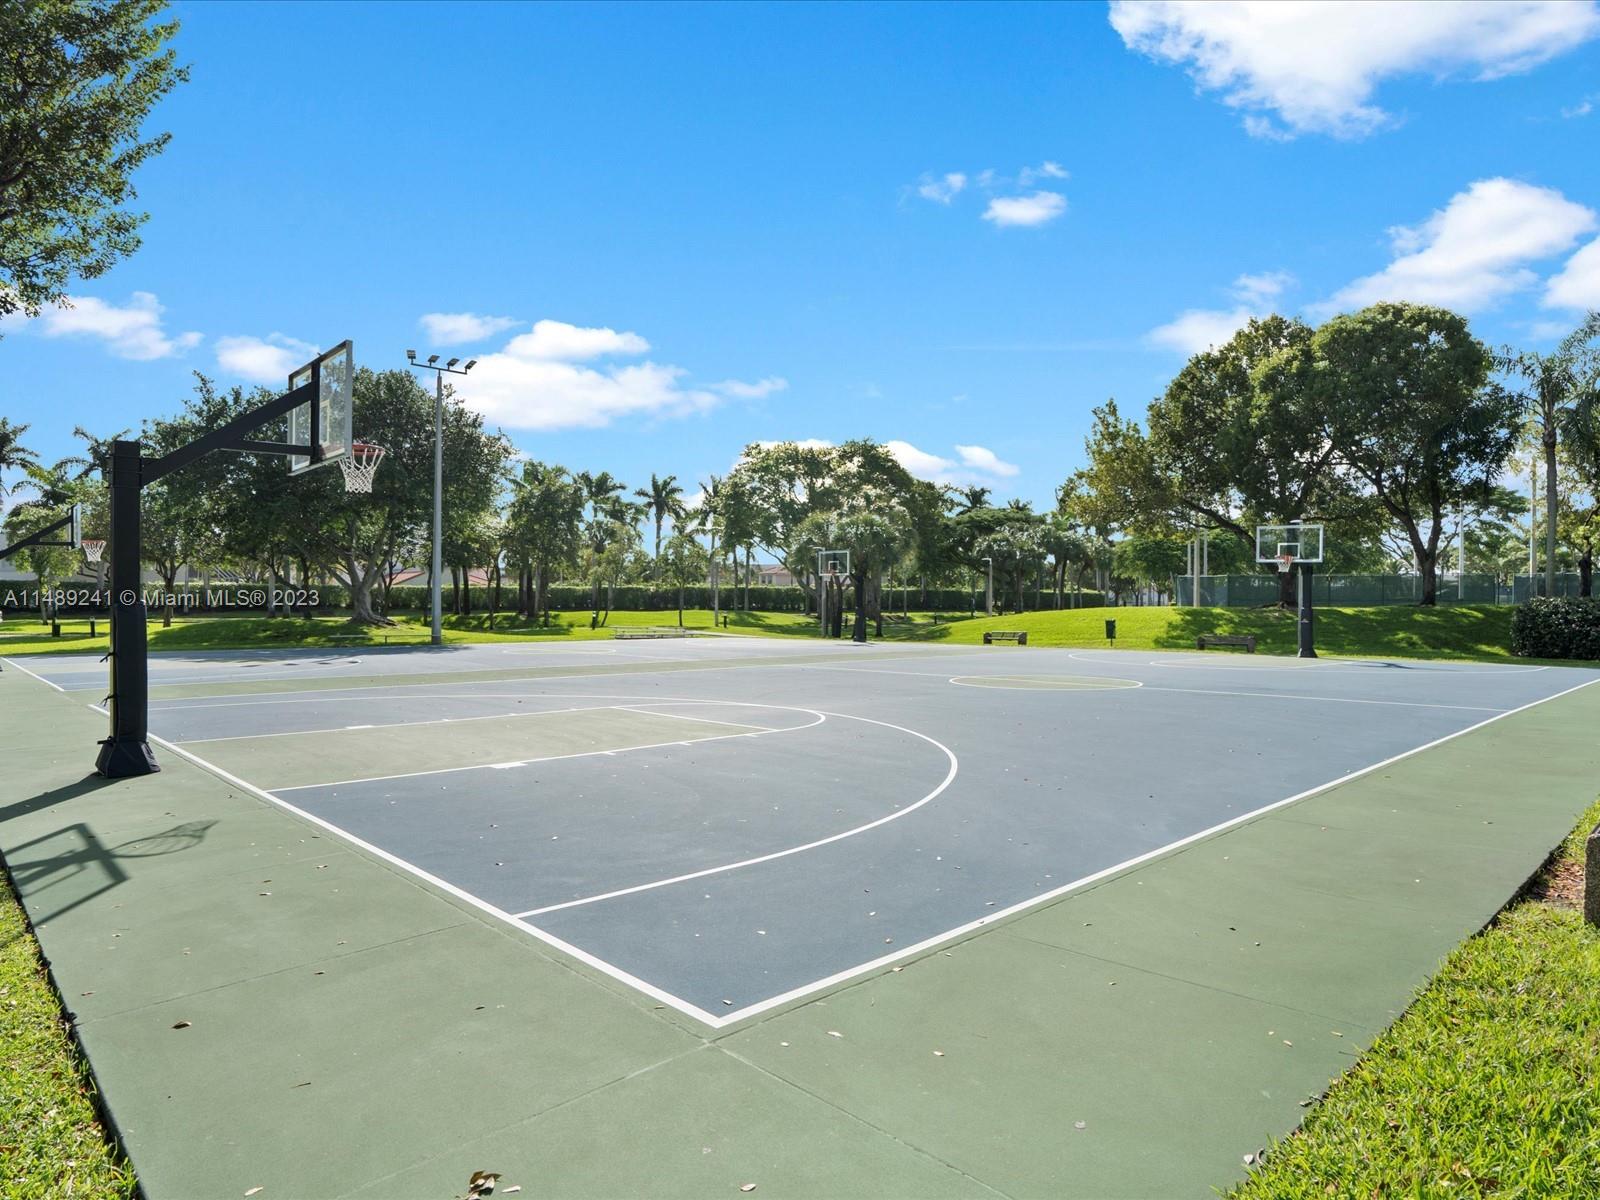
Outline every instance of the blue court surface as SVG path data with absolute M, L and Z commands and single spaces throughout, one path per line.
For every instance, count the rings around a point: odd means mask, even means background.
M 724 1026 L 916 953 L 942 940 L 1092 883 L 1151 857 L 1600 678 L 1592 669 L 1135 651 L 925 647 L 706 637 L 677 641 L 151 655 L 151 724 L 159 756 L 183 755 L 376 851 L 390 861 L 710 1026 Z M 105 666 L 90 657 L 28 658 L 25 669 L 94 706 L 106 688 Z

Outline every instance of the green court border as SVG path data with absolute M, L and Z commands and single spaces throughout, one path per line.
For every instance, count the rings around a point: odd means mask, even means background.
M 540 1195 L 715 1195 L 753 1181 L 763 1196 L 1201 1196 L 1243 1174 L 1242 1155 L 1293 1127 L 1311 1096 L 1378 1034 L 1447 951 L 1493 916 L 1592 800 L 1600 770 L 1600 687 L 1587 686 L 1483 726 L 795 1005 L 713 1032 L 559 953 L 494 928 L 470 908 L 201 770 L 169 758 L 162 776 L 107 784 L 86 776 L 85 750 L 102 725 L 82 702 L 10 671 L 0 675 L 9 799 L 0 804 L 0 842 L 116 1126 L 152 1199 L 206 1195 L 431 1196 L 458 1194 L 475 1168 Z M 208 830 L 195 850 L 117 861 L 113 848 L 177 827 Z M 108 888 L 98 865 L 125 877 Z

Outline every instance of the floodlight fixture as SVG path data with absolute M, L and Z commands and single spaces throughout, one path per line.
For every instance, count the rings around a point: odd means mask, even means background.
M 430 366 L 437 363 L 440 356 L 436 354 L 430 355 L 427 361 Z
M 416 351 L 413 349 L 408 349 L 405 351 L 408 360 L 414 361 L 416 357 Z
M 475 358 L 466 362 L 463 370 L 469 371 L 476 365 L 477 361 Z
M 459 357 L 452 357 L 446 361 L 446 367 L 453 367 L 460 361 Z

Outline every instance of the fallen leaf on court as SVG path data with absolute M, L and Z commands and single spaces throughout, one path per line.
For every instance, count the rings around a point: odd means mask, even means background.
M 837 1031 L 828 1031 L 828 1036 L 836 1038 L 842 1038 L 843 1036 L 841 1032 Z
M 182 1029 L 191 1027 L 191 1021 L 184 1019 L 175 1023 L 172 1027 L 174 1029 Z
M 1078 1130 L 1085 1130 L 1087 1127 L 1087 1123 L 1081 1120 L 1074 1123 L 1074 1128 Z
M 756 1184 L 752 1183 L 741 1184 L 740 1191 L 746 1193 L 754 1191 L 756 1188 Z
M 505 1189 L 505 1194 L 509 1195 L 512 1194 L 519 1193 L 522 1189 L 521 1185 L 513 1185 Z
M 944 1057 L 946 1053 L 941 1050 L 935 1050 L 932 1052 L 935 1057 Z
M 1255 1163 L 1257 1157 L 1252 1153 L 1246 1153 L 1243 1157 L 1244 1164 L 1251 1165 Z
M 474 1171 L 469 1180 L 469 1185 L 466 1200 L 477 1200 L 492 1193 L 499 1178 L 499 1172 L 479 1171 Z
M 264 1190 L 262 1186 L 257 1186 L 249 1189 L 243 1195 L 248 1198 L 249 1197 L 254 1196 Z

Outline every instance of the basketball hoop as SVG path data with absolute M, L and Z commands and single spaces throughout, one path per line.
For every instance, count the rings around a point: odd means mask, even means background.
M 1292 570 L 1296 557 L 1292 554 L 1280 554 L 1276 558 L 1279 574 L 1287 574 Z
M 106 543 L 105 539 L 81 539 L 80 543 L 86 562 L 91 563 L 101 562 Z
M 338 461 L 343 473 L 347 493 L 371 493 L 377 468 L 386 454 L 384 447 L 373 444 L 357 442 L 352 445 L 348 456 Z

